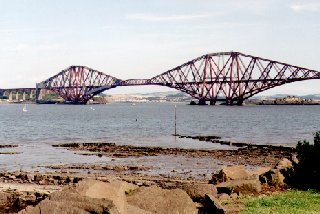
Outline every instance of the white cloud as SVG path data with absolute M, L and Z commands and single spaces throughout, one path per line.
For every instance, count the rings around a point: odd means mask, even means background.
M 212 16 L 209 14 L 193 14 L 187 15 L 189 14 L 177 15 L 157 15 L 151 14 L 138 13 L 134 14 L 128 14 L 126 17 L 127 19 L 143 21 L 148 22 L 172 22 L 185 21 L 201 19 L 206 18 Z
M 305 3 L 295 4 L 291 5 L 291 9 L 295 12 L 320 12 L 320 3 L 318 2 L 314 2 L 312 3 Z

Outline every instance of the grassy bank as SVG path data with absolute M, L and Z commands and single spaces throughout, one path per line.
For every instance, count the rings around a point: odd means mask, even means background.
M 307 213 L 314 214 L 320 214 L 320 192 L 310 190 L 306 191 L 291 190 L 286 192 L 277 194 L 277 195 L 260 198 L 248 198 L 244 199 L 245 206 L 246 208 L 239 213 L 244 214 L 268 214 L 272 213 L 274 214 L 278 213 L 285 214 L 303 214 Z

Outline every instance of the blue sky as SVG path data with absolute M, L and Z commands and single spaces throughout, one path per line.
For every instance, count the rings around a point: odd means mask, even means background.
M 148 0 L 120 0 L 116 1 L 88 0 L 0 0 L 0 88 L 25 87 L 34 87 L 36 82 L 44 80 L 71 65 L 84 65 L 122 79 L 137 78 L 149 78 L 206 53 L 234 50 L 317 70 L 320 70 L 320 1 L 256 0 L 233 0 L 226 1 L 204 0 L 164 0 L 160 1 Z M 288 84 L 265 92 L 265 94 L 286 93 L 299 94 L 320 93 L 320 80 Z M 116 89 L 109 91 L 115 93 L 158 91 L 166 91 L 168 88 L 139 87 Z

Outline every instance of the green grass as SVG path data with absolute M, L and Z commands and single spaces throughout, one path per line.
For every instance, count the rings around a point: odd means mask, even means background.
M 291 190 L 289 191 L 272 196 L 269 196 L 261 198 L 248 198 L 244 199 L 245 209 L 240 212 L 242 214 L 277 214 L 275 213 L 284 214 L 320 214 L 320 193 L 312 190 L 305 191 Z

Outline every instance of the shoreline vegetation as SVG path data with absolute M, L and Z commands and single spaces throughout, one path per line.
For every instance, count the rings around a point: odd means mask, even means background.
M 320 105 L 320 100 L 308 98 L 301 98 L 297 96 L 284 96 L 286 97 L 281 97 L 273 99 L 252 99 L 247 101 L 246 103 L 249 105 L 251 104 L 252 105 Z
M 259 213 L 263 214 L 278 213 L 284 214 L 301 213 L 320 213 L 320 193 L 316 191 L 312 190 L 303 191 L 292 189 L 287 191 L 269 196 L 270 197 L 248 197 L 241 200 L 245 203 L 245 208 L 238 214 L 252 214 Z

